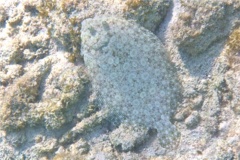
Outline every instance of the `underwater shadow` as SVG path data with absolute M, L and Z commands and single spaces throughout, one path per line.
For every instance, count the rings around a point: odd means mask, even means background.
M 180 56 L 184 64 L 184 66 L 189 72 L 191 76 L 201 78 L 206 78 L 210 75 L 213 68 L 215 64 L 215 61 L 219 56 L 222 52 L 224 48 L 226 40 L 224 39 L 222 39 L 218 41 L 210 45 L 211 46 L 204 51 L 204 52 L 197 55 L 191 55 L 187 53 L 180 50 L 179 51 Z

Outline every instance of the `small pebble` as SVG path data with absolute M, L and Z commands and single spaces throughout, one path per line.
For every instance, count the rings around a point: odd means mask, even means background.
M 186 123 L 187 128 L 194 129 L 192 128 L 196 128 L 200 121 L 200 116 L 198 112 L 197 111 L 193 111 L 191 115 L 185 120 L 185 125 Z

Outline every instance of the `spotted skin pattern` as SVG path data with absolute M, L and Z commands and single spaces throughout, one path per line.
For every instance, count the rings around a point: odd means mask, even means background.
M 179 101 L 180 90 L 180 86 L 172 65 L 168 58 L 167 53 L 159 39 L 149 31 L 143 28 L 132 21 L 127 21 L 121 18 L 103 17 L 95 17 L 95 18 L 85 20 L 82 24 L 82 47 L 81 54 L 82 54 L 90 76 L 92 80 L 93 90 L 97 98 L 101 103 L 101 110 L 109 110 L 111 114 L 116 114 L 118 118 L 123 124 L 144 126 L 150 128 L 156 129 L 158 138 L 161 145 L 166 147 L 174 143 L 179 136 L 179 134 L 175 126 L 170 122 L 170 118 L 176 109 Z

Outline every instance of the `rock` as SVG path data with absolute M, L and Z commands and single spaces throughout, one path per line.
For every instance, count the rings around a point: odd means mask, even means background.
M 14 153 L 14 149 L 10 147 L 6 146 L 2 146 L 0 150 L 0 158 L 3 159 L 16 159 L 16 157 Z
M 206 118 L 207 124 L 205 126 L 206 131 L 212 135 L 213 136 L 217 135 L 217 134 L 219 130 L 218 125 L 219 127 L 219 122 L 217 118 L 215 117 L 211 117 L 207 119 Z
M 230 152 L 222 153 L 218 158 L 217 156 L 217 160 L 233 160 L 234 158 L 234 154 L 231 150 Z
M 6 11 L 4 7 L 2 5 L 0 8 L 0 27 L 4 26 L 5 23 L 7 18 Z
M 54 156 L 53 160 L 58 160 L 69 159 L 74 160 L 85 159 L 86 157 L 81 155 L 77 155 L 66 153 L 59 153 L 61 154 L 56 154 L 58 155 Z
M 112 146 L 112 145 L 108 137 L 109 136 L 104 135 L 102 136 L 101 136 L 97 139 L 95 139 L 91 142 L 95 144 L 94 147 L 92 147 L 89 153 L 89 154 L 88 158 L 91 159 L 105 159 L 109 160 L 114 159 L 116 159 L 120 156 L 117 156 L 115 151 L 116 151 Z
M 47 153 L 51 153 L 56 149 L 57 145 L 57 140 L 52 138 L 53 139 L 48 139 L 41 142 L 35 145 L 33 148 L 36 149 L 38 153 L 42 154 Z
M 24 145 L 24 144 L 27 140 L 27 138 L 24 132 L 12 132 L 14 133 L 10 133 L 7 135 L 5 140 L 10 144 L 11 144 L 15 147 L 20 147 Z
M 85 140 L 81 139 L 79 140 L 75 143 L 71 145 L 70 144 L 69 150 L 70 150 L 72 154 L 84 154 L 88 153 L 90 145 L 89 147 L 89 145 Z
M 228 98 L 232 104 L 232 108 L 234 112 L 236 115 L 240 115 L 240 108 L 239 101 L 240 103 L 239 92 L 240 86 L 239 81 L 240 77 L 240 73 L 237 69 L 236 71 L 230 70 L 230 71 L 226 73 L 226 82 L 228 86 L 228 91 L 229 89 L 230 95 L 229 94 Z
M 200 109 L 203 103 L 204 99 L 202 95 L 200 95 L 196 97 L 192 100 L 193 105 L 192 103 L 192 109 L 198 110 L 199 109 Z
M 200 0 L 194 1 L 185 0 L 181 0 L 179 4 L 182 10 L 179 10 L 175 18 L 175 22 L 170 27 L 172 32 L 171 35 L 174 41 L 178 46 L 180 51 L 191 55 L 195 56 L 202 53 L 211 46 L 211 44 L 220 39 L 223 39 L 229 33 L 231 26 L 229 26 L 229 17 L 234 11 L 234 7 L 227 2 L 222 0 L 220 1 L 216 0 L 208 1 L 204 0 L 204 1 Z
M 2 102 L 2 111 L 6 112 L 0 112 L 1 117 L 0 119 L 2 123 L 0 127 L 9 130 L 15 130 L 21 128 L 23 128 L 27 125 L 34 126 L 40 123 L 44 124 L 47 128 L 58 128 L 71 120 L 71 117 L 67 116 L 67 112 L 63 111 L 63 108 L 67 108 L 73 106 L 78 100 L 78 98 L 85 92 L 84 85 L 88 82 L 86 75 L 81 67 L 75 67 L 71 64 L 67 64 L 64 68 L 60 69 L 58 68 L 61 63 L 55 63 L 54 57 L 47 57 L 38 63 L 17 80 L 15 82 L 12 86 L 8 88 L 9 94 L 4 95 Z
M 118 129 L 114 130 L 110 135 L 110 140 L 111 142 L 117 150 L 126 152 L 132 150 L 140 145 L 149 137 L 148 133 L 148 129 L 141 127 L 133 126 L 129 126 L 126 124 L 121 124 Z
M 128 19 L 134 19 L 138 23 L 147 29 L 153 32 L 156 31 L 157 28 L 163 20 L 166 15 L 169 8 L 171 4 L 171 0 L 127 0 L 125 4 L 126 4 L 126 7 L 124 9 L 124 16 Z
M 90 131 L 95 127 L 104 123 L 104 121 L 110 117 L 107 116 L 109 116 L 108 112 L 98 112 L 92 116 L 84 119 L 80 122 L 76 124 L 73 128 L 63 135 L 59 141 L 62 144 L 66 144 L 74 142 L 76 138 L 80 135 L 84 133 L 88 133 Z
M 200 121 L 200 116 L 198 112 L 197 111 L 193 111 L 190 116 L 186 118 L 185 123 L 187 127 L 191 129 L 196 128 Z
M 174 120 L 178 121 L 182 121 L 186 118 L 191 114 L 191 109 L 189 108 L 184 108 L 181 110 L 175 115 Z
M 86 154 L 88 153 L 90 145 L 89 147 L 89 145 L 85 140 L 81 139 L 79 140 L 75 143 L 70 145 L 68 149 L 66 150 L 64 150 L 64 149 L 60 147 L 53 158 L 53 160 L 57 160 L 68 159 L 75 160 L 84 159 L 86 158 L 85 155 Z

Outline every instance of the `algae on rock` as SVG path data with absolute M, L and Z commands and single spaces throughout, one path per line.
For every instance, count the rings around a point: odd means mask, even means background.
M 127 0 L 125 4 L 126 6 L 124 9 L 124 17 L 128 18 L 126 19 L 131 19 L 136 20 L 136 22 L 140 24 L 140 25 L 153 32 L 156 31 L 157 28 L 163 20 L 166 15 L 169 8 L 171 4 L 171 0 Z
M 195 56 L 202 53 L 211 46 L 211 44 L 224 38 L 227 36 L 231 28 L 231 21 L 230 16 L 236 13 L 234 6 L 226 1 L 222 0 L 221 1 L 215 0 L 211 1 L 203 0 L 205 1 L 199 0 L 195 1 L 185 0 L 181 0 L 180 5 L 181 9 L 178 12 L 174 23 L 170 26 L 171 30 L 171 36 L 172 38 L 179 48 L 180 51 L 191 55 Z
M 1 110 L 1 128 L 9 130 L 13 130 L 22 128 L 26 125 L 34 126 L 40 123 L 49 128 L 59 128 L 64 124 L 70 121 L 73 116 L 65 109 L 70 108 L 76 104 L 80 100 L 81 100 L 80 96 L 85 92 L 85 87 L 88 82 L 88 80 L 83 68 L 81 67 L 74 66 L 70 63 L 65 66 L 65 68 L 59 68 L 61 61 L 56 65 L 56 59 L 48 57 L 38 63 L 26 73 L 15 82 L 14 85 L 8 88 L 9 92 L 4 94 L 2 101 Z

